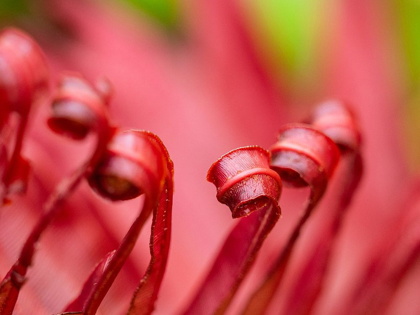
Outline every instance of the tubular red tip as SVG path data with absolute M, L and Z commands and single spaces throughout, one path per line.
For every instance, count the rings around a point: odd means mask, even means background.
M 79 74 L 75 73 L 64 74 L 61 80 L 53 100 L 52 109 L 52 115 L 48 122 L 49 126 L 54 132 L 77 140 L 85 138 L 87 134 L 95 128 L 102 126 L 100 122 L 108 121 L 108 113 L 101 93 L 96 90 L 88 81 Z
M 18 112 L 21 115 L 27 115 L 33 102 L 45 95 L 49 88 L 50 82 L 49 70 L 44 53 L 37 43 L 27 34 L 15 28 L 7 28 L 0 33 L 0 96 L 2 104 L 8 104 L 9 110 Z
M 353 112 L 349 106 L 344 101 L 331 99 L 323 102 L 318 105 L 314 111 L 311 118 L 311 122 L 314 127 L 320 130 L 333 140 L 342 151 L 351 150 L 355 151 L 359 150 L 361 143 L 361 134 Z
M 217 199 L 222 203 L 228 205 L 234 218 L 245 216 L 265 206 L 269 198 L 277 202 L 280 196 L 281 190 L 281 180 L 278 174 L 269 168 L 269 152 L 257 146 L 250 146 L 236 149 L 231 151 L 224 155 L 216 162 L 211 166 L 208 172 L 207 179 L 215 185 L 217 189 Z
M 272 155 L 271 162 L 271 168 L 278 172 L 285 183 L 293 187 L 325 185 L 329 177 L 331 177 L 340 157 L 339 151 L 333 141 L 321 132 L 306 124 L 290 124 L 283 127 L 280 131 L 277 143 L 272 146 L 270 150 Z
M 164 163 L 161 150 L 149 132 L 129 130 L 117 132 L 108 145 L 106 151 L 96 167 L 88 178 L 90 186 L 99 194 L 103 197 L 112 201 L 133 199 L 143 193 L 156 194 L 155 187 L 160 187 L 165 174 Z

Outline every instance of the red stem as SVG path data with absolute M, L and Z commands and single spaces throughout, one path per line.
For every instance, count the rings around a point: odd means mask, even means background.
M 0 198 L 1 198 L 0 203 L 1 201 L 0 208 L 4 203 L 6 198 L 9 192 L 10 185 L 14 178 L 15 172 L 17 172 L 21 158 L 21 152 L 23 145 L 23 141 L 27 125 L 28 119 L 28 114 L 22 114 L 20 117 L 19 127 L 18 128 L 14 147 L 13 152 L 3 174 L 2 182 L 2 186 Z
M 311 186 L 311 193 L 303 214 L 294 228 L 285 246 L 277 259 L 270 269 L 265 278 L 258 288 L 250 298 L 242 313 L 247 315 L 260 314 L 264 314 L 282 281 L 285 272 L 293 252 L 294 247 L 298 239 L 303 226 L 304 226 L 314 209 L 325 192 L 326 186 L 315 188 Z
M 78 170 L 69 178 L 65 179 L 58 187 L 56 191 L 51 195 L 45 205 L 45 212 L 31 232 L 22 249 L 18 261 L 14 266 L 20 266 L 26 269 L 31 265 L 35 249 L 36 244 L 46 229 L 62 208 L 60 207 L 62 202 L 73 192 L 85 175 L 87 167 L 83 166 Z
M 109 262 L 115 254 L 115 250 L 106 255 L 103 260 L 98 263 L 84 285 L 82 290 L 78 297 L 72 302 L 68 305 L 66 309 L 83 309 L 84 304 L 86 299 L 92 294 L 99 279 L 101 277 Z M 71 312 L 60 313 L 63 314 L 70 314 L 75 312 Z M 83 314 L 80 311 L 79 314 Z
M 321 234 L 312 252 L 308 257 L 307 262 L 303 271 L 291 290 L 285 310 L 285 314 L 310 314 L 322 290 L 323 283 L 328 270 L 331 253 L 334 247 L 335 241 L 346 213 L 346 210 L 350 204 L 361 178 L 362 172 L 362 161 L 359 153 L 352 152 L 347 155 L 346 171 L 343 177 L 347 179 L 341 188 L 337 198 L 339 202 L 335 209 L 331 211 L 332 220 L 326 228 L 322 228 Z
M 142 131 L 133 131 L 141 133 L 154 145 L 153 151 L 155 155 L 159 146 L 159 153 L 164 155 L 155 156 L 158 160 L 162 157 L 163 165 L 142 165 L 148 175 L 157 174 L 158 178 L 153 178 L 154 184 L 149 183 L 150 188 L 140 190 L 146 195 L 140 213 L 125 236 L 118 248 L 112 256 L 104 260 L 104 267 L 97 267 L 84 285 L 78 297 L 65 308 L 64 314 L 75 312 L 86 315 L 95 314 L 107 293 L 132 251 L 143 227 L 149 216 L 153 213 L 152 229 L 150 240 L 150 245 L 151 258 L 148 269 L 132 299 L 129 314 L 148 314 L 152 312 L 166 267 L 169 250 L 171 231 L 173 184 L 173 164 L 165 148 L 159 139 L 153 134 Z M 143 156 L 150 157 L 150 161 L 154 161 L 150 154 L 146 149 Z M 133 152 L 119 152 L 125 156 L 133 156 Z
M 167 177 L 160 197 L 159 204 L 155 206 L 154 198 L 146 198 L 142 211 L 131 227 L 117 250 L 112 255 L 104 259 L 102 265 L 106 264 L 100 271 L 97 267 L 83 287 L 79 296 L 71 303 L 66 308 L 63 314 L 82 309 L 81 313 L 85 314 L 95 314 L 105 296 L 131 252 L 136 243 L 139 234 L 150 214 L 153 207 L 153 218 L 150 242 L 151 260 L 149 266 L 136 291 L 133 296 L 128 314 L 150 314 L 153 310 L 154 306 L 164 273 L 168 257 L 171 232 L 171 222 L 173 183 L 172 173 Z
M 223 314 L 228 307 L 241 282 L 252 265 L 263 242 L 279 218 L 280 210 L 276 201 L 269 199 L 263 209 L 256 211 L 249 216 L 241 219 L 229 235 L 214 263 L 207 277 L 204 281 L 192 302 L 183 314 L 199 315 L 204 314 Z
M 18 298 L 21 286 L 24 284 L 27 271 L 32 262 L 35 251 L 36 245 L 43 233 L 57 214 L 62 208 L 59 207 L 66 197 L 71 194 L 83 178 L 88 167 L 84 166 L 74 174 L 71 178 L 64 180 L 50 197 L 45 206 L 45 212 L 36 225 L 27 239 L 22 249 L 19 257 L 17 261 L 12 267 L 0 285 L 0 293 L 10 296 L 4 299 L 8 305 L 2 305 L 2 296 L 0 296 L 0 315 L 6 315 L 11 314 Z
M 17 134 L 16 139 L 15 145 L 13 153 L 11 157 L 10 165 L 8 168 L 9 172 L 6 171 L 5 180 L 6 184 L 11 184 L 6 180 L 10 180 L 10 174 L 12 174 L 16 165 L 22 150 L 24 134 L 25 134 L 28 118 L 27 114 L 21 116 L 21 118 Z M 10 172 L 9 176 L 6 175 Z
M 64 179 L 50 196 L 45 205 L 45 211 L 31 232 L 24 245 L 17 261 L 9 271 L 3 280 L 0 285 L 0 315 L 9 315 L 13 310 L 19 295 L 20 290 L 26 279 L 25 276 L 29 267 L 32 263 L 35 252 L 36 245 L 39 241 L 43 233 L 60 211 L 62 209 L 60 205 L 74 190 L 96 162 L 106 146 L 107 141 L 112 134 L 108 128 L 100 128 L 102 132 L 98 134 L 98 138 L 96 148 L 88 162 L 78 169 L 71 177 Z M 23 132 L 20 132 L 21 136 L 18 136 L 18 139 L 22 139 Z
M 154 309 L 154 304 L 156 300 L 165 271 L 169 253 L 169 249 L 171 234 L 173 184 L 172 171 L 171 175 L 166 179 L 160 199 L 159 206 L 153 217 L 152 228 L 150 240 L 150 246 L 151 260 L 147 270 L 131 300 L 130 308 L 127 313 L 129 315 L 136 315 L 151 314 Z
M 103 274 L 97 283 L 95 289 L 85 303 L 82 313 L 85 315 L 94 315 L 102 301 L 124 264 L 127 258 L 130 254 L 135 244 L 139 234 L 144 225 L 157 203 L 157 199 L 146 196 L 141 212 L 132 225 L 121 243 L 115 254 L 108 263 L 108 264 Z

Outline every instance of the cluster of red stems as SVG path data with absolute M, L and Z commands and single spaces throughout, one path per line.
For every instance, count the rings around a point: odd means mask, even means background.
M 93 270 L 78 294 L 59 314 L 95 314 L 134 246 L 141 230 L 148 218 L 152 215 L 150 243 L 150 263 L 127 308 L 127 314 L 152 314 L 163 278 L 169 253 L 173 188 L 173 164 L 165 147 L 159 138 L 151 132 L 139 130 L 123 130 L 110 122 L 108 110 L 112 89 L 110 82 L 104 79 L 92 84 L 78 73 L 66 73 L 52 90 L 47 61 L 41 49 L 34 40 L 20 30 L 7 28 L 0 35 L 0 123 L 1 128 L 0 157 L 1 195 L 2 205 L 6 205 L 14 193 L 24 193 L 30 169 L 29 164 L 21 155 L 21 151 L 30 109 L 37 103 L 45 103 L 45 99 L 51 99 L 51 115 L 47 123 L 52 131 L 80 141 L 93 132 L 97 139 L 95 148 L 89 159 L 58 185 L 45 203 L 44 211 L 23 245 L 18 258 L 0 283 L 0 315 L 12 314 L 29 268 L 33 263 L 36 245 L 52 221 L 63 208 L 62 204 L 71 194 L 82 180 L 86 178 L 91 188 L 101 196 L 113 201 L 126 200 L 144 195 L 140 212 L 118 248 L 105 256 Z M 217 187 L 217 199 L 230 207 L 233 218 L 241 218 L 227 238 L 202 284 L 189 305 L 180 313 L 185 314 L 224 314 L 253 264 L 264 241 L 280 217 L 281 211 L 278 204 L 283 184 L 293 187 L 310 187 L 311 193 L 301 216 L 276 260 L 243 309 L 242 314 L 264 314 L 281 283 L 301 231 L 326 191 L 327 185 L 340 159 L 347 165 L 348 178 L 341 192 L 339 204 L 331 212 L 331 222 L 311 254 L 315 259 L 310 260 L 288 306 L 288 314 L 309 314 L 322 290 L 322 283 L 328 268 L 330 254 L 344 214 L 361 178 L 360 134 L 352 112 L 343 102 L 333 100 L 321 104 L 306 123 L 289 124 L 280 129 L 277 142 L 268 150 L 255 146 L 242 147 L 231 151 L 224 155 L 209 168 L 207 179 Z M 10 124 L 12 115 L 17 118 Z

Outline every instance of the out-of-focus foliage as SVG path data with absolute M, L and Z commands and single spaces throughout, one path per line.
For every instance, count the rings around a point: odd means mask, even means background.
M 416 0 L 400 0 L 395 2 L 399 12 L 399 18 L 401 29 L 400 39 L 407 59 L 407 67 L 410 77 L 411 86 L 417 89 L 419 85 L 420 75 L 420 1 Z
M 8 17 L 11 18 L 28 13 L 29 11 L 29 4 L 27 0 L 1 0 L 0 3 L 0 18 L 4 18 Z
M 319 44 L 321 24 L 325 10 L 325 0 L 298 0 L 294 1 L 282 0 L 267 0 L 263 1 L 249 1 L 250 11 L 254 19 L 257 23 L 252 27 L 257 27 L 263 44 L 268 44 L 267 50 L 274 63 L 284 72 L 293 77 L 294 81 L 300 82 L 308 80 L 312 75 L 316 67 L 317 47 Z
M 140 11 L 142 14 L 150 17 L 169 31 L 177 31 L 179 24 L 178 7 L 177 0 L 124 0 L 124 2 L 128 4 L 136 10 Z M 20 16 L 32 14 L 36 11 L 36 6 L 41 6 L 45 4 L 41 1 L 35 0 L 0 0 L 0 18 L 9 20 L 21 17 Z M 111 1 L 118 2 L 113 0 Z
M 406 104 L 405 119 L 404 124 L 406 128 L 406 138 L 405 143 L 408 148 L 408 155 L 411 168 L 415 171 L 420 169 L 420 149 L 419 145 L 420 123 L 420 83 L 417 86 L 419 92 L 415 95 L 410 95 L 410 98 L 408 104 Z
M 397 30 L 398 42 L 401 46 L 400 48 L 404 55 L 405 71 L 408 76 L 406 79 L 408 84 L 407 89 L 408 104 L 406 104 L 406 115 L 404 125 L 406 126 L 407 134 L 406 142 L 408 146 L 411 165 L 414 169 L 420 169 L 420 148 L 418 144 L 418 136 L 420 133 L 420 1 L 416 0 L 402 0 L 394 2 L 396 9 L 399 26 Z
M 166 29 L 170 30 L 176 30 L 178 26 L 179 20 L 177 4 L 177 0 L 123 0 L 127 3 L 136 9 L 151 17 L 156 20 L 159 24 L 163 25 Z

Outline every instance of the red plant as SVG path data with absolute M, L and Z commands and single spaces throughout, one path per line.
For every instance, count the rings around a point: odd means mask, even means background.
M 153 310 L 165 269 L 167 260 L 170 240 L 173 185 L 173 166 L 166 149 L 158 137 L 149 132 L 132 130 L 116 132 L 109 122 L 107 107 L 111 90 L 107 81 L 100 81 L 98 88 L 92 87 L 82 76 L 75 74 L 67 74 L 62 79 L 52 102 L 52 115 L 48 122 L 51 129 L 57 133 L 78 140 L 84 139 L 90 131 L 96 133 L 97 142 L 94 151 L 89 159 L 68 178 L 64 179 L 46 201 L 42 215 L 26 240 L 18 259 L 0 284 L 0 314 L 12 314 L 22 287 L 25 282 L 28 269 L 32 264 L 37 244 L 47 228 L 62 209 L 62 204 L 86 176 L 91 187 L 102 196 L 113 201 L 132 199 L 142 194 L 146 196 L 140 213 L 117 250 L 107 255 L 103 261 L 96 267 L 77 298 L 65 308 L 65 313 L 95 314 L 100 304 L 133 248 L 140 232 L 148 217 L 153 213 L 153 218 L 150 245 L 152 259 L 148 269 L 133 297 L 128 314 L 148 314 Z M 6 43 L 11 34 L 18 33 L 20 42 L 10 44 L 9 50 L 25 45 L 37 45 L 26 35 L 14 30 L 5 32 L 0 40 Z M 12 108 L 23 103 L 26 107 L 23 115 L 27 116 L 30 104 L 33 100 L 32 96 L 20 103 L 12 101 L 10 97 L 3 101 Z M 4 170 L 7 175 L 10 168 L 14 171 L 18 165 L 13 159 L 20 160 L 20 156 L 13 154 L 10 162 Z M 36 46 L 29 52 L 29 60 L 36 58 L 40 52 L 40 48 Z M 9 62 L 12 66 L 19 67 L 27 66 L 21 61 L 15 64 Z M 18 141 L 22 142 L 23 134 L 19 131 Z M 6 188 L 10 183 L 5 176 L 4 184 Z M 13 87 L 3 86 L 6 92 Z M 38 65 L 32 71 L 36 72 Z
M 362 160 L 360 152 L 360 132 L 353 114 L 347 106 L 341 102 L 334 100 L 329 100 L 319 105 L 316 109 L 312 117 L 311 121 L 313 125 L 331 138 L 340 150 L 341 154 L 341 160 L 340 164 L 344 164 L 346 182 L 342 184 L 338 192 L 338 201 L 335 208 L 329 210 L 330 219 L 327 222 L 324 228 L 320 230 L 316 243 L 308 254 L 306 261 L 305 267 L 297 281 L 291 288 L 287 305 L 285 309 L 288 312 L 294 314 L 307 314 L 311 312 L 316 302 L 322 291 L 323 283 L 328 271 L 328 267 L 333 249 L 345 216 L 346 211 L 360 182 L 362 175 Z
M 266 237 L 280 217 L 280 209 L 277 203 L 281 190 L 281 181 L 279 175 L 269 168 L 269 153 L 259 147 L 244 147 L 229 152 L 212 165 L 208 173 L 208 180 L 215 184 L 217 189 L 217 197 L 220 202 L 228 205 L 231 210 L 233 218 L 242 218 L 229 235 L 218 255 L 209 273 L 192 302 L 184 314 L 223 314 L 226 310 L 251 266 Z
M 0 35 L 0 65 L 2 73 L 0 88 L 0 102 L 2 105 L 0 116 L 0 122 L 2 130 L 2 136 L 3 140 L 1 144 L 0 162 L 3 166 L 1 171 L 2 181 L 0 192 L 0 197 L 3 203 L 7 202 L 7 196 L 11 193 L 25 192 L 26 184 L 29 171 L 29 164 L 21 155 L 23 140 L 31 108 L 45 95 L 49 85 L 49 70 L 46 63 L 45 57 L 41 49 L 34 40 L 24 33 L 17 29 L 11 28 L 3 31 Z M 8 160 L 7 156 L 7 150 L 6 146 L 11 144 L 9 137 L 11 133 L 15 133 L 13 152 Z M 19 116 L 18 126 L 9 126 L 9 118 L 13 112 Z M 12 131 L 7 129 L 16 129 L 16 133 Z
M 418 214 L 417 188 L 400 207 L 396 207 L 405 197 L 395 198 L 397 184 L 408 183 L 397 148 L 390 106 L 395 89 L 387 88 L 373 52 L 383 51 L 378 43 L 366 48 L 364 39 L 372 35 L 365 4 L 347 2 L 343 22 L 336 28 L 344 35 L 330 47 L 334 54 L 326 87 L 320 94 L 341 96 L 318 105 L 305 123 L 291 123 L 281 128 L 277 142 L 266 152 L 275 130 L 293 114 L 286 85 L 275 82 L 273 72 L 263 63 L 235 2 L 201 0 L 187 5 L 184 36 L 171 42 L 145 27 L 137 34 L 111 14 L 88 2 L 50 2 L 60 20 L 35 32 L 48 57 L 31 37 L 16 29 L 7 29 L 0 34 L 0 127 L 0 170 L 2 178 L 0 220 L 0 265 L 4 278 L 0 285 L 0 314 L 22 313 L 47 314 L 170 314 L 178 312 L 188 314 L 327 314 L 406 313 L 408 300 L 416 305 L 410 289 L 418 275 L 419 238 L 416 229 Z M 208 170 L 207 179 L 216 186 L 218 201 L 228 206 L 236 223 L 231 223 L 204 182 L 205 171 L 216 156 L 234 146 L 253 144 L 224 154 Z M 165 141 L 172 158 L 157 135 L 135 129 L 123 130 L 117 123 L 155 130 Z M 151 217 L 151 232 L 148 249 L 141 232 Z M 59 140 L 46 127 L 73 140 L 85 140 L 76 144 Z M 75 72 L 64 72 L 51 94 L 47 88 L 65 68 Z M 41 124 L 30 112 L 35 107 L 48 124 Z M 75 159 L 81 165 L 68 176 L 64 175 Z M 102 71 L 111 79 L 90 84 Z M 127 201 L 139 196 L 140 212 L 130 211 L 137 201 Z M 351 28 L 360 18 L 366 23 L 360 30 Z M 307 199 L 290 187 L 310 191 Z M 92 152 L 83 162 L 81 157 L 89 146 Z M 29 177 L 29 163 L 21 155 L 30 158 L 33 177 Z M 218 241 L 223 244 L 211 262 Z M 393 214 L 392 208 L 403 208 L 402 214 Z M 172 231 L 172 205 L 174 200 L 174 227 Z M 351 104 L 340 101 L 349 97 Z
M 129 130 L 117 133 L 110 142 L 106 152 L 94 171 L 89 176 L 89 183 L 94 190 L 104 197 L 114 201 L 131 199 L 145 193 L 145 199 L 140 213 L 130 228 L 117 250 L 109 254 L 89 278 L 80 294 L 64 311 L 71 313 L 80 311 L 80 314 L 95 314 L 99 306 L 132 250 L 142 228 L 149 216 L 153 213 L 153 218 L 150 242 L 151 260 L 145 275 L 142 279 L 133 297 L 127 314 L 149 314 L 153 311 L 155 302 L 165 270 L 169 251 L 171 228 L 171 220 L 173 185 L 173 166 L 166 149 L 158 137 L 149 132 Z
M 313 211 L 324 194 L 327 187 L 328 178 L 332 175 L 338 161 L 339 156 L 337 148 L 333 142 L 321 132 L 314 129 L 309 126 L 296 124 L 288 126 L 281 130 L 278 142 L 271 148 L 272 156 L 271 167 L 278 172 L 285 182 L 294 187 L 310 186 L 311 191 L 309 199 L 302 215 L 292 232 L 286 244 L 275 263 L 270 269 L 262 283 L 250 299 L 244 312 L 246 314 L 253 314 L 262 313 L 266 310 L 278 287 L 286 270 L 300 233 Z

